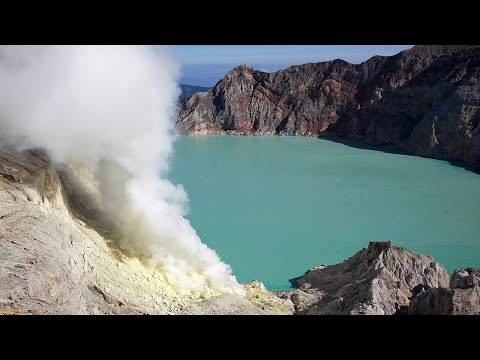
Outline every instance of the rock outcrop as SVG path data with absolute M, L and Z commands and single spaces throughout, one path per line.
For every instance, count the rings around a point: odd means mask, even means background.
M 295 307 L 295 314 L 306 315 L 343 314 L 389 315 L 394 314 L 401 309 L 409 306 L 412 290 L 420 285 L 435 288 L 448 288 L 449 279 L 446 269 L 434 261 L 432 257 L 414 253 L 404 248 L 393 246 L 391 242 L 370 242 L 368 248 L 363 249 L 347 260 L 340 264 L 329 266 L 320 266 L 309 271 L 303 276 L 297 279 L 298 289 L 288 294 L 284 293 L 280 295 L 291 299 Z
M 361 64 L 355 65 L 339 60 L 293 66 L 275 73 L 266 73 L 241 65 L 232 70 L 209 91 L 195 94 L 182 102 L 177 121 L 178 132 L 182 134 L 216 133 L 220 134 L 326 136 L 350 137 L 363 139 L 372 144 L 393 144 L 414 154 L 442 159 L 463 161 L 474 166 L 480 165 L 480 135 L 478 127 L 480 116 L 480 46 L 433 45 L 415 47 L 390 57 L 375 56 Z
M 0 314 L 179 314 L 183 313 L 250 314 L 287 314 L 292 312 L 289 303 L 278 298 L 258 284 L 246 286 L 247 292 L 245 297 L 234 295 L 221 295 L 207 301 L 179 295 L 161 272 L 146 265 L 136 258 L 129 257 L 115 245 L 115 236 L 108 231 L 108 222 L 97 222 L 99 213 L 92 198 L 96 194 L 93 190 L 86 194 L 82 189 L 93 189 L 89 172 L 77 167 L 75 177 L 71 173 L 75 168 L 64 167 L 58 172 L 42 150 L 32 150 L 20 153 L 4 147 L 0 149 Z
M 408 309 L 408 314 L 413 315 L 480 315 L 480 270 L 470 268 L 454 271 L 451 280 L 449 289 L 423 288 L 413 298 L 411 304 Z

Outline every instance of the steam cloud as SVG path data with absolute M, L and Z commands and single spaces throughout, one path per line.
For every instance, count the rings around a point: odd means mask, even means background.
M 0 124 L 2 131 L 24 148 L 36 146 L 46 149 L 55 161 L 60 163 L 75 160 L 94 161 L 97 169 L 96 175 L 103 185 L 101 189 L 104 207 L 123 234 L 122 246 L 135 254 L 147 259 L 154 266 L 161 268 L 169 280 L 180 292 L 201 293 L 212 291 L 243 293 L 243 287 L 238 284 L 229 266 L 222 262 L 216 253 L 203 244 L 187 220 L 178 215 L 187 212 L 187 195 L 182 187 L 173 184 L 166 179 L 172 147 L 174 111 L 179 92 L 176 80 L 179 72 L 179 65 L 164 49 L 139 46 L 1 46 L 0 51 Z

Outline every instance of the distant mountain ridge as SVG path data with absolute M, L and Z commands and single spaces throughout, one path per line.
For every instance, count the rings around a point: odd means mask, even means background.
M 180 99 L 182 100 L 196 93 L 208 91 L 210 88 L 208 87 L 198 86 L 186 84 L 180 84 L 181 92 Z
M 268 73 L 252 69 L 244 65 L 234 68 L 208 92 L 198 93 L 183 100 L 177 120 L 178 133 L 185 134 L 216 133 L 254 135 L 338 136 L 363 139 L 372 144 L 394 144 L 414 154 L 448 160 L 460 160 L 480 167 L 480 133 L 478 127 L 480 119 L 480 47 L 475 45 L 419 45 L 390 57 L 376 56 L 358 65 L 339 60 L 293 66 L 275 73 Z

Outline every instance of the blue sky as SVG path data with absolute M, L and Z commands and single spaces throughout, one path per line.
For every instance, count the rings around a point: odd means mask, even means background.
M 182 69 L 183 76 L 180 82 L 203 86 L 213 86 L 227 72 L 232 68 L 240 64 L 245 64 L 264 71 L 276 71 L 291 65 L 331 60 L 339 58 L 354 63 L 360 63 L 375 55 L 393 55 L 413 45 L 281 45 L 178 45 L 170 47 L 183 64 Z

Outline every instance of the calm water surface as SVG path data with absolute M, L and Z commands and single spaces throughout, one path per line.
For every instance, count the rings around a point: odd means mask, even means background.
M 459 267 L 480 266 L 480 176 L 451 165 L 447 162 L 356 148 L 326 140 L 294 137 L 254 137 L 206 135 L 178 138 L 175 144 L 175 154 L 170 178 L 177 183 L 183 184 L 190 197 L 190 213 L 187 217 L 204 242 L 217 251 L 224 261 L 231 265 L 238 280 L 244 282 L 257 278 L 272 290 L 289 288 L 289 279 L 303 274 L 305 270 L 320 264 L 333 264 L 344 260 L 372 241 L 392 240 L 395 244 L 419 252 L 431 255 L 451 272 Z

